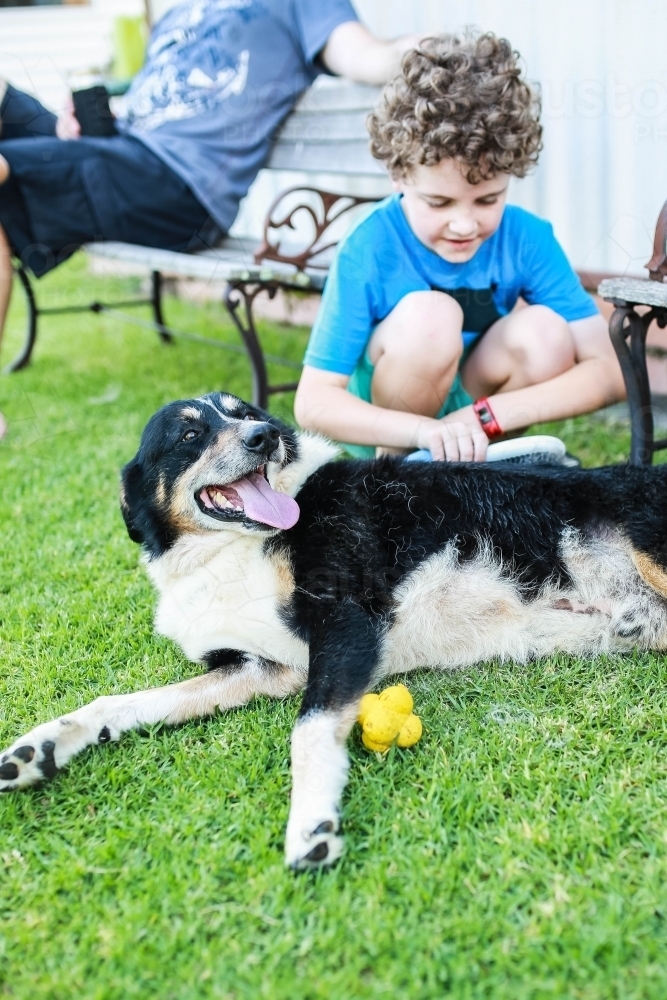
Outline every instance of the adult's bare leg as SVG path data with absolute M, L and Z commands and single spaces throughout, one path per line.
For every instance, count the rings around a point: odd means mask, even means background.
M 0 227 L 0 345 L 1 347 L 5 323 L 10 301 L 13 281 L 13 273 L 10 247 L 6 235 L 1 225 Z
M 7 89 L 7 81 L 2 77 L 0 77 L 0 106 L 2 105 Z M 0 138 L 2 134 L 2 121 L 0 117 Z
M 5 322 L 10 300 L 13 280 L 13 275 L 10 249 L 4 229 L 0 225 L 0 348 L 2 343 Z M 7 160 L 0 153 L 0 185 L 4 183 L 9 176 L 10 170 Z M 0 77 L 0 90 L 4 81 Z
M 3 228 L 0 225 L 0 347 L 1 347 L 7 313 L 10 301 L 13 281 L 13 274 L 10 248 Z M 4 437 L 6 430 L 6 421 L 0 411 L 0 440 Z M 5 158 L 0 155 L 0 179 L 2 175 L 3 165 L 7 166 Z M 8 176 L 8 168 L 4 179 Z

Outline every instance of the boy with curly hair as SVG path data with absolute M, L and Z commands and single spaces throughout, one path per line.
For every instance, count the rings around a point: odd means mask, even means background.
M 386 87 L 378 109 L 368 118 L 372 153 L 389 169 L 396 193 L 378 204 L 347 236 L 339 248 L 310 340 L 294 407 L 299 424 L 349 443 L 348 450 L 357 455 L 429 449 L 434 459 L 483 460 L 489 440 L 530 424 L 587 413 L 625 397 L 623 380 L 604 321 L 569 264 L 548 223 L 506 201 L 510 176 L 523 177 L 536 162 L 541 146 L 538 99 L 522 77 L 517 55 L 506 40 L 489 33 L 462 38 L 444 36 L 427 39 L 404 57 L 401 74 Z

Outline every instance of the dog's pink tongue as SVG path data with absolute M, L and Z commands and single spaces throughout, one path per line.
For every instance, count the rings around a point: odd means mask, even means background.
M 274 491 L 262 474 L 253 473 L 232 484 L 233 488 L 240 496 L 244 505 L 245 514 L 252 519 L 274 527 L 286 529 L 290 528 L 298 521 L 300 514 L 299 506 L 294 499 L 286 494 Z

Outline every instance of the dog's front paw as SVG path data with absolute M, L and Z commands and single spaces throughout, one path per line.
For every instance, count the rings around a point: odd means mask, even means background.
M 343 837 L 339 835 L 340 821 L 337 815 L 307 823 L 291 821 L 288 825 L 285 848 L 286 864 L 296 870 L 314 869 L 333 864 L 342 854 L 344 843 Z
M 56 742 L 51 733 L 39 734 L 38 729 L 21 738 L 10 748 L 0 755 L 0 793 L 31 785 L 46 778 L 51 778 L 59 771 L 55 759 Z

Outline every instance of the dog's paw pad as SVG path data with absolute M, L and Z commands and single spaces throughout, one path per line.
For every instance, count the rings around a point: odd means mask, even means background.
M 54 754 L 56 745 L 54 740 L 47 740 L 42 743 L 41 748 L 41 759 L 38 760 L 37 765 L 42 774 L 46 778 L 50 778 L 54 777 L 58 770 L 55 760 Z
M 313 832 L 313 835 L 318 835 L 324 833 L 332 833 L 336 831 L 336 826 L 332 820 L 326 820 L 319 824 Z
M 325 865 L 331 865 L 342 855 L 344 841 L 342 837 L 338 835 L 339 824 L 337 820 L 328 819 L 322 821 L 315 825 L 311 832 L 304 830 L 296 842 L 288 843 L 286 854 L 287 864 L 295 870 L 317 869 Z
M 319 863 L 327 859 L 329 854 L 329 844 L 325 841 L 321 841 L 310 851 L 305 856 L 302 860 L 303 862 L 314 863 Z
M 12 761 L 9 760 L 1 765 L 0 766 L 0 780 L 9 781 L 17 779 L 19 775 L 18 765 Z
M 621 638 L 633 642 L 641 639 L 645 630 L 645 621 L 641 616 L 632 611 L 628 611 L 616 618 L 613 624 L 613 628 L 616 635 Z
M 54 776 L 58 769 L 54 758 L 55 742 L 51 740 L 46 740 L 38 747 L 21 742 L 4 753 L 0 758 L 0 792 L 9 791 L 32 784 L 44 778 L 50 778 Z

